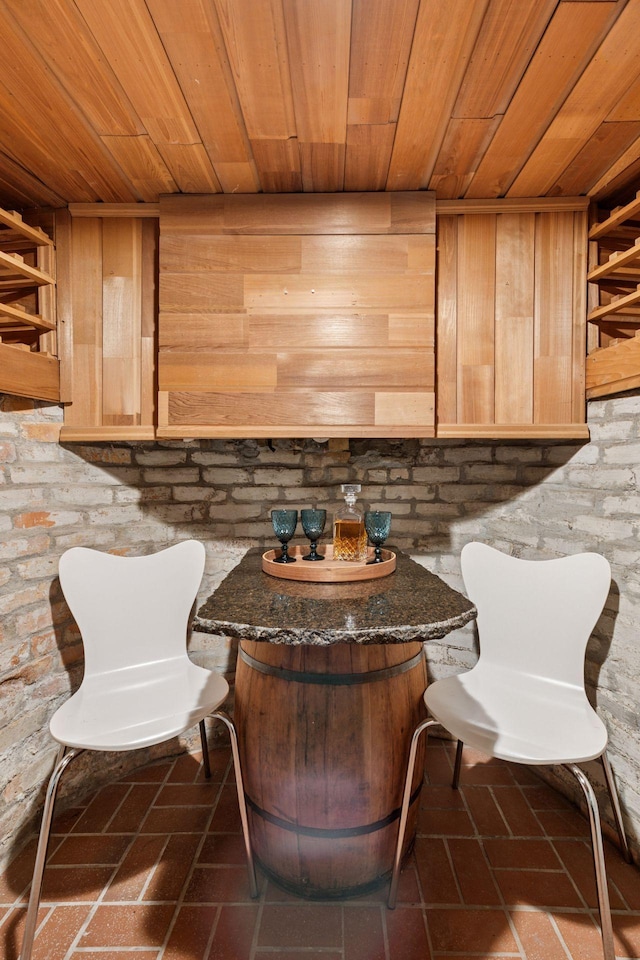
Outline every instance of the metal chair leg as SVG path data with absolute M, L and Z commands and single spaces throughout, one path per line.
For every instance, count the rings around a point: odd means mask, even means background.
M 84 751 L 72 749 L 67 752 L 67 747 L 63 745 L 59 748 L 56 758 L 56 762 L 47 788 L 36 855 L 20 956 L 20 960 L 30 960 L 37 923 L 37 916 L 41 898 L 43 877 L 55 799 L 61 775 L 72 760 Z
M 397 893 L 403 848 L 411 794 L 418 744 L 421 734 L 429 727 L 440 722 L 434 719 L 426 719 L 419 724 L 414 731 L 411 741 L 406 775 L 403 793 L 397 840 L 393 866 L 389 896 L 387 904 L 389 909 L 394 909 L 396 905 Z
M 601 757 L 604 770 L 605 777 L 620 843 L 621 850 L 627 863 L 633 863 L 632 857 L 623 824 L 621 808 L 613 774 L 607 754 L 604 752 Z
M 206 730 L 204 719 L 199 722 L 200 737 L 202 750 L 204 771 L 206 779 L 210 779 L 211 775 L 210 763 Z
M 459 786 L 463 749 L 464 743 L 458 739 L 457 743 L 452 784 L 452 788 L 457 790 Z
M 566 764 L 567 769 L 572 772 L 580 784 L 586 797 L 592 840 L 596 885 L 597 889 L 604 960 L 615 960 L 615 953 L 610 905 L 607 884 L 607 880 L 599 812 L 596 796 L 591 785 L 583 771 L 575 764 Z
M 229 716 L 223 711 L 217 711 L 210 716 L 220 720 L 226 725 L 229 731 L 231 742 L 233 761 L 235 771 L 237 792 L 247 861 L 251 897 L 255 899 L 258 895 L 258 891 L 253 854 L 250 838 L 247 812 L 242 774 L 241 769 L 236 728 Z

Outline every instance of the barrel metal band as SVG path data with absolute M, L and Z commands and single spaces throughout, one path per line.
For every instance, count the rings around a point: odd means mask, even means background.
M 239 656 L 247 665 L 261 673 L 291 682 L 327 685 L 352 685 L 382 681 L 402 674 L 412 669 L 422 661 L 424 654 L 422 648 L 415 656 L 404 662 L 382 669 L 364 672 L 339 674 L 331 673 L 320 673 L 300 672 L 264 663 L 254 658 L 240 647 Z
M 299 825 L 283 819 L 265 810 L 256 804 L 250 797 L 245 794 L 247 806 L 266 821 L 291 832 L 306 836 L 328 839 L 336 839 L 354 837 L 373 833 L 389 825 L 400 817 L 401 807 L 396 808 L 385 817 L 372 823 L 346 828 L 324 828 Z M 416 801 L 419 795 L 422 783 L 417 786 L 410 798 L 410 806 Z

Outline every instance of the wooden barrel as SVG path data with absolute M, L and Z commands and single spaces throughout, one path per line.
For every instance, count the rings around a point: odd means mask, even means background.
M 266 873 L 294 894 L 309 898 L 345 897 L 368 891 L 390 877 L 396 842 L 404 776 L 412 732 L 424 716 L 423 695 L 427 683 L 423 644 L 298 646 L 242 641 L 238 656 L 234 713 L 237 721 L 251 832 L 256 856 Z M 424 745 L 416 766 L 405 851 L 413 842 L 424 762 Z

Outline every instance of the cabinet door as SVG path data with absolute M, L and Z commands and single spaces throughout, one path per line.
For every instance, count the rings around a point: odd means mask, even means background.
M 338 437 L 433 436 L 434 424 L 434 365 L 435 224 L 433 195 L 427 193 L 172 197 L 161 200 L 160 224 L 159 413 L 158 436 L 226 437 L 331 436 Z
M 436 436 L 443 437 L 587 437 L 584 379 L 586 333 L 585 268 L 587 246 L 585 200 L 574 201 L 579 209 L 567 209 L 569 203 L 564 198 L 555 210 L 552 201 L 546 201 L 546 209 L 535 212 L 535 201 L 482 203 L 471 201 L 467 214 L 464 201 L 438 204 L 437 374 L 438 396 Z

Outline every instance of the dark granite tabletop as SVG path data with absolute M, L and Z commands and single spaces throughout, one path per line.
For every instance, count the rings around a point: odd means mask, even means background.
M 193 625 L 196 630 L 246 640 L 288 644 L 379 643 L 398 643 L 439 638 L 475 619 L 476 609 L 468 599 L 406 555 L 396 550 L 397 563 L 395 572 L 383 578 L 351 583 L 308 583 L 275 578 L 261 570 L 261 549 L 250 549 L 197 612 Z

